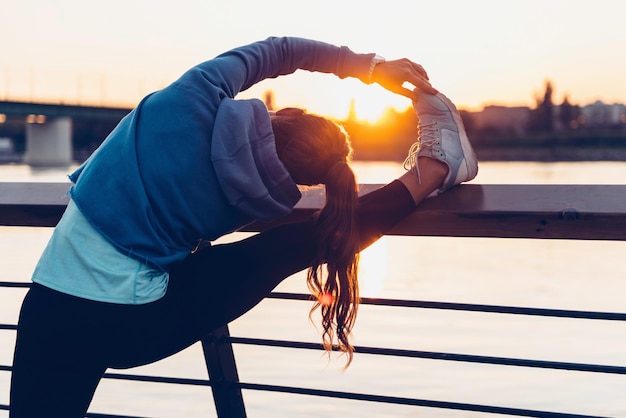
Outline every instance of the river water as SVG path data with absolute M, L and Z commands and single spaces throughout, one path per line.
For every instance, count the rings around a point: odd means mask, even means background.
M 361 295 L 373 297 L 601 311 L 626 312 L 626 242 L 418 237 L 385 237 L 363 252 L 361 264 Z M 379 358 L 358 353 L 348 371 L 342 371 L 343 358 L 334 358 L 329 362 L 317 351 L 235 346 L 240 381 L 436 400 L 626 418 L 626 376 L 470 364 L 439 360 Z M 626 324 L 589 320 L 537 318 L 519 316 L 362 306 L 354 333 L 353 344 L 431 351 L 626 366 Z M 102 380 L 92 404 L 93 412 L 159 417 L 215 417 L 210 388 Z M 249 417 L 478 417 L 482 414 L 290 395 L 243 391 Z M 626 162 L 535 163 L 531 162 L 482 162 L 476 184 L 625 184 Z M 319 342 L 316 327 L 308 321 L 308 302 L 267 300 L 230 326 L 232 335 L 287 340 Z M 20 228 L 0 227 L 1 281 L 27 281 L 51 232 L 51 228 Z M 208 376 L 198 344 L 167 360 L 127 372 L 203 379 Z M 0 181 L 64 181 L 68 169 L 37 170 L 21 165 L 0 165 Z M 384 183 L 403 173 L 399 163 L 354 162 L 361 183 Z M 25 290 L 5 288 L 0 296 L 0 323 L 15 323 Z M 0 331 L 0 364 L 11 365 L 14 331 Z M 303 274 L 294 275 L 280 285 L 278 291 L 306 292 Z M 0 403 L 8 404 L 9 373 L 0 372 Z M 223 240 L 239 239 L 243 234 L 235 234 Z

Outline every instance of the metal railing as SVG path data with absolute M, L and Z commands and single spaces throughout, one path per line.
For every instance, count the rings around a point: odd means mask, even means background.
M 445 194 L 427 199 L 416 212 L 394 228 L 389 234 L 416 236 L 447 236 L 547 238 L 626 241 L 626 186 L 527 186 L 497 185 L 493 186 L 463 185 Z M 321 344 L 314 343 L 230 336 L 228 327 L 223 327 L 201 341 L 209 379 L 193 379 L 110 373 L 105 374 L 104 379 L 125 380 L 211 387 L 218 417 L 245 417 L 246 413 L 242 390 L 275 392 L 393 404 L 516 416 L 549 417 L 586 417 L 593 416 L 499 406 L 442 401 L 425 399 L 244 382 L 239 380 L 233 345 L 277 347 L 304 350 L 322 350 Z M 27 226 L 55 226 L 67 203 L 66 184 L 0 183 L 0 225 Z M 626 373 L 625 366 L 565 362 L 361 346 L 356 346 L 356 352 L 360 354 L 511 366 L 622 375 Z M 626 313 L 602 312 L 406 300 L 362 298 L 362 304 L 410 309 L 429 309 L 610 321 L 626 321 Z M 307 191 L 290 219 L 306 217 L 320 205 L 323 199 L 318 190 Z M 268 299 L 310 301 L 310 295 L 273 292 Z M 0 282 L 0 288 L 27 287 L 28 283 Z M 258 231 L 267 229 L 272 224 L 254 224 L 247 230 Z M 16 324 L 0 324 L 0 330 L 16 331 Z M 11 365 L 0 365 L 0 372 L 11 372 Z M 378 185 L 365 185 L 360 189 L 366 193 Z M 88 413 L 89 417 L 110 417 L 115 415 Z M 10 405 L 0 405 L 0 410 L 8 410 Z

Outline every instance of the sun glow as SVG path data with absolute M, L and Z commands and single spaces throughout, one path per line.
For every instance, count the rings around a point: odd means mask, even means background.
M 348 118 L 352 117 L 357 120 L 367 122 L 374 124 L 381 121 L 390 109 L 403 110 L 412 105 L 409 99 L 403 96 L 396 94 L 390 92 L 377 85 L 365 85 L 361 84 L 351 86 L 350 90 L 346 92 L 347 96 L 351 97 L 350 106 L 348 113 Z
M 351 119 L 355 119 L 361 122 L 367 122 L 371 124 L 374 124 L 380 121 L 384 115 L 387 109 L 379 104 L 374 102 L 369 101 L 362 101 L 358 102 L 354 101 L 353 100 L 351 109 L 348 118 Z

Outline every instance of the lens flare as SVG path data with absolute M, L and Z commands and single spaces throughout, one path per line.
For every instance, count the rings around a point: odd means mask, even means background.
M 331 305 L 333 301 L 333 297 L 330 293 L 324 292 L 325 293 L 321 293 L 318 299 L 320 304 L 324 306 L 328 306 Z

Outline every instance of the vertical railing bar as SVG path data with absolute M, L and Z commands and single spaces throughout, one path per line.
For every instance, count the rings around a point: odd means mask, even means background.
M 235 418 L 245 418 L 246 414 L 245 407 L 239 381 L 234 354 L 231 342 L 229 340 L 230 334 L 227 324 L 216 330 L 211 334 L 201 340 L 205 361 L 212 386 L 214 401 L 218 417 Z

